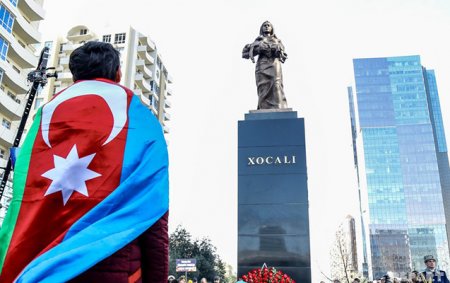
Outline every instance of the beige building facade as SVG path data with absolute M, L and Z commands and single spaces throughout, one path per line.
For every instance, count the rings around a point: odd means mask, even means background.
M 101 41 L 110 43 L 121 53 L 121 67 L 123 76 L 120 83 L 134 91 L 135 95 L 139 96 L 143 104 L 147 106 L 158 119 L 164 129 L 164 133 L 169 133 L 168 122 L 170 119 L 170 109 L 171 105 L 169 99 L 172 94 L 170 86 L 172 79 L 167 70 L 163 62 L 161 55 L 156 47 L 155 43 L 147 36 L 130 27 L 126 30 L 97 33 L 83 25 L 78 25 L 70 29 L 65 37 L 52 42 L 46 42 L 45 44 L 50 47 L 51 53 L 49 65 L 55 67 L 58 74 L 58 80 L 49 80 L 48 84 L 36 99 L 34 107 L 35 111 L 43 103 L 49 100 L 56 94 L 72 84 L 72 75 L 69 69 L 69 64 L 70 54 L 78 47 L 88 41 Z
M 41 39 L 41 35 L 38 30 L 40 21 L 44 19 L 43 0 L 0 0 L 0 118 L 1 122 L 0 131 L 0 167 L 5 168 L 9 154 L 9 149 L 13 144 L 17 131 L 18 126 L 25 107 L 27 97 L 26 95 L 30 86 L 27 81 L 27 75 L 31 70 L 35 69 L 38 62 L 38 54 L 40 50 L 36 50 L 36 46 L 40 46 Z M 7 207 L 12 195 L 10 184 L 8 183 L 3 196 L 0 202 L 0 226 L 3 221 Z M 3 170 L 0 171 L 3 175 Z

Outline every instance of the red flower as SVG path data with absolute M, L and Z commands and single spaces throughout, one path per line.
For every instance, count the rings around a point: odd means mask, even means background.
M 243 281 L 250 283 L 295 283 L 295 281 L 286 274 L 285 274 L 281 271 L 276 269 L 273 267 L 266 267 L 262 268 L 258 268 L 250 271 L 247 274 L 242 276 Z

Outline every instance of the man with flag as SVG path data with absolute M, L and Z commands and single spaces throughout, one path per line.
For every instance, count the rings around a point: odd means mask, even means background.
M 59 93 L 39 110 L 24 142 L 15 165 L 13 185 L 13 197 L 4 223 L 0 231 L 0 282 L 166 282 L 168 274 L 168 164 L 167 149 L 161 127 L 156 119 L 130 90 L 118 84 L 121 78 L 119 53 L 109 44 L 101 42 L 88 42 L 74 51 L 70 57 L 69 67 L 73 76 L 74 84 Z

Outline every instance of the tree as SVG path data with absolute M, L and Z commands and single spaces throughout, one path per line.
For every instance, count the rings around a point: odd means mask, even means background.
M 228 264 L 226 268 L 226 273 L 225 278 L 229 281 L 224 281 L 227 283 L 235 283 L 237 280 L 237 275 L 233 270 L 232 266 Z
M 335 235 L 335 241 L 331 251 L 330 250 L 331 260 L 331 275 L 332 279 L 338 279 L 342 282 L 349 283 L 353 282 L 353 278 L 359 277 L 362 283 L 365 279 L 358 272 L 356 248 L 355 223 L 353 217 L 347 216 L 345 221 L 340 225 Z
M 336 234 L 336 240 L 332 252 L 332 276 L 337 279 L 342 280 L 347 283 L 351 283 L 353 281 L 350 276 L 353 271 L 351 265 L 350 258 L 350 254 L 347 248 L 345 243 L 345 239 L 342 232 L 338 231 Z
M 195 277 L 200 278 L 204 277 L 210 280 L 217 275 L 226 280 L 225 275 L 226 272 L 224 263 L 217 253 L 216 247 L 212 244 L 210 239 L 206 237 L 201 239 L 193 239 L 190 233 L 186 229 L 179 225 L 174 232 L 170 235 L 169 242 L 169 273 L 178 276 L 184 275 L 184 273 L 176 273 L 176 259 L 182 259 L 195 258 L 196 260 L 197 272 L 188 273 L 189 278 Z

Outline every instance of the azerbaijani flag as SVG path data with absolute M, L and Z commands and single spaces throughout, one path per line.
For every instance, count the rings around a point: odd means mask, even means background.
M 168 209 L 168 170 L 167 149 L 160 124 L 152 114 L 130 90 L 107 80 L 98 79 L 78 82 L 61 92 L 39 110 L 19 154 L 14 171 L 13 196 L 6 218 L 0 231 L 0 282 L 64 282 L 75 277 L 118 250 L 136 238 L 156 222 Z

